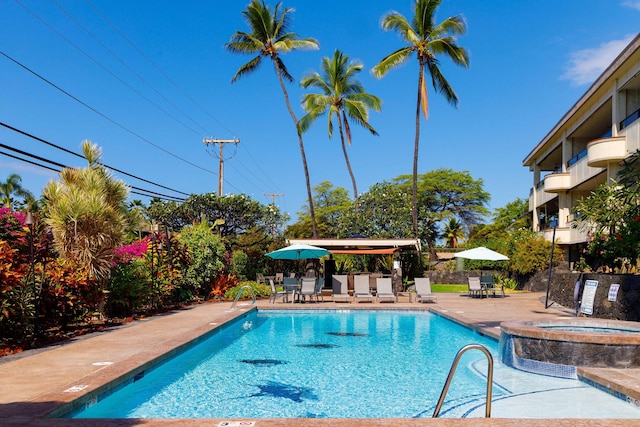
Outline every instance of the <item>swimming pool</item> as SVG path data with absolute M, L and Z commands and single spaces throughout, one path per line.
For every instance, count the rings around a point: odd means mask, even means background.
M 76 418 L 398 418 L 430 417 L 456 352 L 467 343 L 479 343 L 490 349 L 495 359 L 493 416 L 544 418 L 562 417 L 595 418 L 638 418 L 640 412 L 623 401 L 575 380 L 558 379 L 523 373 L 503 366 L 497 361 L 498 343 L 432 313 L 385 311 L 319 311 L 277 311 L 253 312 L 221 329 L 215 334 L 185 352 L 131 380 L 128 384 L 97 400 L 87 403 L 86 408 L 69 416 Z M 484 401 L 486 361 L 481 353 L 468 352 L 462 359 L 441 413 L 441 417 L 475 417 L 484 415 Z

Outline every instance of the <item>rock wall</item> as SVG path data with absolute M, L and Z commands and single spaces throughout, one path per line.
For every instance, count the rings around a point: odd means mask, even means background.
M 585 280 L 594 280 L 598 281 L 594 302 L 593 315 L 589 316 L 582 314 L 580 316 L 608 319 L 635 321 L 640 321 L 640 275 L 629 274 L 625 275 L 586 273 L 580 273 L 568 271 L 565 265 L 552 269 L 549 291 L 549 301 L 575 310 L 574 293 L 576 281 L 580 278 L 581 284 L 579 301 L 581 301 Z M 481 276 L 481 271 L 425 271 L 425 277 L 429 277 L 434 284 L 460 284 L 467 283 L 467 278 L 471 276 Z M 519 278 L 520 289 L 536 292 L 546 292 L 549 275 L 548 271 L 542 271 L 528 278 Z M 616 283 L 620 285 L 616 300 L 612 302 L 608 300 L 609 289 L 611 285 Z M 483 271 L 482 275 L 494 274 L 494 271 Z

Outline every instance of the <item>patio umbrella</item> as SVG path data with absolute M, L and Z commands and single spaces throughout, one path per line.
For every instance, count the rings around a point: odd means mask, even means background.
M 454 257 L 475 260 L 497 261 L 506 260 L 510 259 L 504 255 L 489 249 L 485 247 L 477 247 L 472 249 L 466 250 L 455 254 Z
M 298 260 L 312 258 L 318 258 L 331 253 L 326 249 L 304 244 L 296 244 L 276 250 L 265 255 L 273 259 L 292 260 Z

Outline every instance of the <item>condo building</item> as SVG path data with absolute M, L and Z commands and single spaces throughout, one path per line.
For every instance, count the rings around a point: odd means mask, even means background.
M 550 242 L 555 232 L 556 247 L 564 251 L 565 258 L 571 265 L 579 259 L 581 251 L 587 240 L 587 232 L 575 227 L 576 213 L 574 209 L 580 199 L 587 196 L 599 186 L 615 180 L 622 167 L 622 161 L 640 149 L 640 34 L 638 34 L 597 79 L 592 85 L 524 159 L 523 164 L 533 172 L 533 184 L 529 197 L 529 211 L 532 218 L 533 229 L 540 232 Z

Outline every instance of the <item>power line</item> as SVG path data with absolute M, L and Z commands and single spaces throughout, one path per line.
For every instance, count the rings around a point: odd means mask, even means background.
M 75 169 L 77 168 L 70 167 L 61 163 L 50 160 L 37 155 L 20 150 L 0 143 L 0 147 L 1 147 L 28 157 L 35 159 L 63 168 Z M 183 201 L 187 199 L 168 195 L 145 189 L 127 184 L 132 189 L 144 192 L 149 194 L 140 194 L 148 197 L 159 197 L 168 200 Z M 0 150 L 0 154 L 1 154 L 41 167 L 54 171 L 59 172 L 62 170 L 53 168 L 25 159 L 10 154 Z M 134 193 L 139 194 L 141 193 Z
M 232 135 L 237 134 L 233 132 L 212 115 L 174 81 L 141 50 L 105 16 L 103 13 L 88 0 L 84 0 L 102 19 L 136 51 L 169 82 L 197 107 L 204 113 Z
M 82 159 L 85 159 L 84 156 L 60 146 L 33 135 L 21 130 L 11 126 L 5 123 L 0 121 L 0 126 L 2 126 L 13 131 L 60 150 L 67 153 Z M 114 171 L 139 180 L 156 186 L 162 188 L 184 195 L 188 196 L 191 194 L 176 190 L 162 185 L 123 171 L 105 164 L 100 164 L 109 169 Z
M 206 133 L 209 131 L 198 123 L 166 97 L 159 91 L 149 83 L 126 62 L 102 42 L 89 30 L 76 19 L 55 0 L 51 0 L 54 4 L 80 28 L 105 50 L 126 68 L 150 89 L 163 99 L 166 102 Z M 180 121 L 179 122 L 184 126 L 196 133 L 197 132 Z M 78 47 L 72 44 L 72 45 L 78 49 Z M 172 116 L 171 117 L 177 120 L 178 119 Z M 69 41 L 62 36 L 65 40 Z M 162 111 L 166 113 L 163 109 Z
M 28 67 L 21 63 L 4 52 L 0 50 L 0 54 L 35 76 L 82 105 L 105 119 L 123 130 L 152 146 L 181 161 L 199 169 L 210 174 L 215 175 L 215 173 L 187 160 L 163 148 L 131 130 L 119 123 L 67 92 L 63 89 L 48 80 Z

